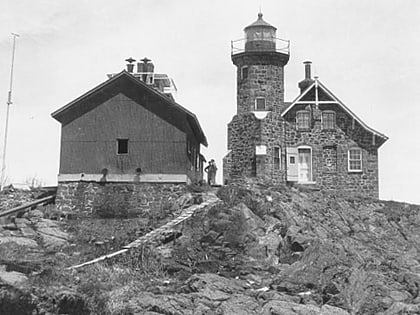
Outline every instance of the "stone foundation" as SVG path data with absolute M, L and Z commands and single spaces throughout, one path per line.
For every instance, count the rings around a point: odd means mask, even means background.
M 61 212 L 84 216 L 115 217 L 128 217 L 141 216 L 152 212 L 165 211 L 170 210 L 172 203 L 187 191 L 187 186 L 183 184 L 157 183 L 114 183 L 110 182 L 104 183 L 78 181 L 80 182 L 62 182 L 58 184 L 57 196 L 56 199 L 57 209 Z

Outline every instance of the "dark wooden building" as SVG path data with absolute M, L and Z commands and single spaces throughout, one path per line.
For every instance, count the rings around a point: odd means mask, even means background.
M 140 77 L 126 71 L 122 71 L 53 113 L 52 116 L 62 124 L 60 164 L 58 182 L 93 181 L 119 182 L 188 183 L 202 178 L 204 157 L 200 153 L 200 144 L 207 146 L 207 140 L 195 115 L 175 102 L 173 98 L 160 91 L 148 82 L 143 82 Z

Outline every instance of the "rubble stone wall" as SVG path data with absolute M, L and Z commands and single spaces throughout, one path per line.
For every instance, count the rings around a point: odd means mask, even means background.
M 255 109 L 255 98 L 264 96 L 267 110 L 274 110 L 279 112 L 281 111 L 284 98 L 284 93 L 283 80 L 284 74 L 283 67 L 272 65 L 248 65 L 248 76 L 245 80 L 241 78 L 241 70 L 244 65 L 238 67 L 237 76 L 237 94 L 238 114 L 256 110 Z
M 236 177 L 254 177 L 256 174 L 256 163 L 255 148 L 260 140 L 258 136 L 260 133 L 261 125 L 260 121 L 255 117 L 253 113 L 246 113 L 248 114 L 235 115 L 232 120 L 228 125 L 228 150 L 232 150 L 229 156 L 230 170 L 227 170 L 227 165 L 224 165 L 224 170 L 229 172 L 229 178 L 233 179 Z
M 280 114 L 274 112 L 270 112 L 261 122 L 262 126 L 261 131 L 261 144 L 266 145 L 267 148 L 266 155 L 262 155 L 260 162 L 264 164 L 264 170 L 262 175 L 273 184 L 277 184 L 284 183 L 286 179 L 286 160 L 285 155 L 284 122 L 282 119 Z M 275 148 L 279 148 L 280 160 L 278 165 L 275 165 Z
M 62 182 L 58 184 L 58 188 L 56 202 L 58 210 L 62 212 L 88 216 L 97 214 L 104 217 L 121 217 L 136 216 L 146 214 L 150 212 L 166 210 L 171 201 L 175 200 L 185 193 L 187 189 L 186 184 L 158 183 L 117 183 L 113 182 L 103 183 L 78 181 L 80 182 Z
M 284 108 L 284 66 L 288 63 L 289 56 L 281 53 L 272 52 L 268 53 L 264 52 L 257 52 L 249 53 L 249 52 L 232 56 L 232 60 L 237 68 L 237 114 L 242 114 L 255 110 L 255 99 L 258 97 L 264 97 L 266 101 L 266 106 L 267 110 L 271 110 L 280 113 Z M 247 66 L 247 75 L 243 76 L 243 68 Z

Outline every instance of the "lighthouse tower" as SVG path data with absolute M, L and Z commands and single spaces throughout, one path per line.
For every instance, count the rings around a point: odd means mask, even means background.
M 245 38 L 240 40 L 232 41 L 232 47 L 231 56 L 233 63 L 237 68 L 237 112 L 228 126 L 228 153 L 223 160 L 224 181 L 227 182 L 239 177 L 261 177 L 277 182 L 284 182 L 284 171 L 282 167 L 282 149 L 284 142 L 284 133 L 280 113 L 285 109 L 284 96 L 284 67 L 289 59 L 289 41 L 278 39 L 276 35 L 276 28 L 265 21 L 262 13 L 259 12 L 257 21 L 244 28 Z
M 245 36 L 243 40 L 232 42 L 232 59 L 233 63 L 237 68 L 237 114 L 255 111 L 271 111 L 280 112 L 284 106 L 284 67 L 287 63 L 289 59 L 289 45 L 288 41 L 280 40 L 276 38 L 276 28 L 263 20 L 263 15 L 259 12 L 257 21 L 244 28 Z M 238 48 L 240 43 L 244 43 L 244 49 Z

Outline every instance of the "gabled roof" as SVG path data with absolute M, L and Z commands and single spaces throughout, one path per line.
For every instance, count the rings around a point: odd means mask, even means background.
M 312 84 L 304 91 L 285 109 L 281 115 L 283 117 L 294 107 L 299 104 L 306 104 L 311 101 L 320 104 L 332 104 L 340 107 L 356 121 L 365 129 L 375 135 L 381 137 L 384 141 L 388 140 L 388 137 L 381 133 L 380 133 L 367 125 L 358 117 L 340 100 L 321 82 L 316 78 Z M 324 101 L 318 101 L 321 96 Z
M 154 89 L 124 70 L 56 111 L 51 114 L 53 118 L 65 125 L 92 110 L 117 94 L 122 93 L 144 107 L 179 129 L 187 133 L 189 130 L 188 125 L 201 144 L 208 146 L 207 141 L 203 131 L 195 115 L 160 92 Z

